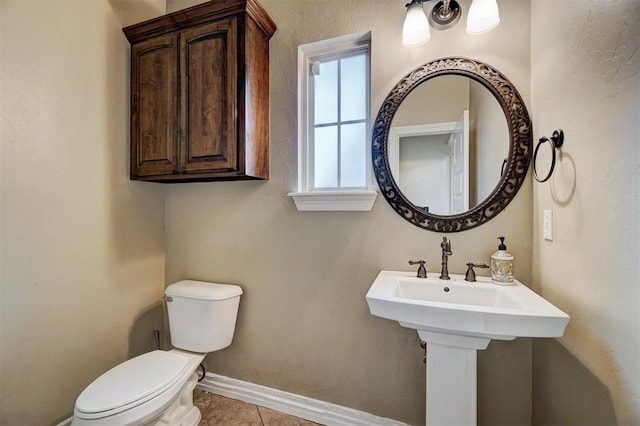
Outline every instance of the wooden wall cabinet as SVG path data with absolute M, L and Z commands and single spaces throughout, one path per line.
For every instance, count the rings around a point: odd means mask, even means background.
M 164 182 L 174 182 L 255 179 L 269 179 L 269 40 L 277 28 L 262 7 L 254 0 L 215 0 L 122 29 L 131 44 L 131 106 L 130 179 Z

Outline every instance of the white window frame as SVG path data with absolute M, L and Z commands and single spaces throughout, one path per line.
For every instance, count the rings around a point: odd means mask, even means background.
M 370 48 L 371 32 L 348 35 L 298 46 L 298 191 L 287 194 L 294 200 L 298 211 L 370 211 L 377 196 L 377 192 L 371 188 L 372 174 L 370 156 L 371 109 L 370 104 L 371 93 L 370 86 Z M 311 88 L 311 66 L 314 59 L 321 59 L 330 56 L 341 57 L 355 51 L 366 50 L 367 54 L 367 68 L 368 74 L 366 108 L 367 113 L 366 124 L 365 174 L 366 178 L 365 186 L 361 188 L 312 188 L 314 168 L 313 147 L 313 130 L 311 115 L 313 108 L 313 96 Z

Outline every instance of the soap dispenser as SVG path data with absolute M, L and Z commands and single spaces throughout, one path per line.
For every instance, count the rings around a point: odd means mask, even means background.
M 514 257 L 506 251 L 507 247 L 504 243 L 505 237 L 498 237 L 500 243 L 496 252 L 491 255 L 491 275 L 493 283 L 501 285 L 512 285 L 514 282 Z

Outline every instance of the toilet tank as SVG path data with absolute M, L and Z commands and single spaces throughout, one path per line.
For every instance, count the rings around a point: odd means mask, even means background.
M 172 345 L 177 348 L 194 352 L 206 353 L 222 349 L 231 344 L 234 333 L 240 297 L 242 290 L 238 285 L 221 284 L 189 280 L 183 280 L 168 286 L 165 291 L 171 340 Z

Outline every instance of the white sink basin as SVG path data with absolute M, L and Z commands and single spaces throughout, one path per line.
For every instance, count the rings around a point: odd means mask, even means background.
M 474 347 L 478 349 L 485 349 L 490 339 L 511 340 L 517 337 L 561 337 L 569 320 L 569 316 L 521 283 L 517 281 L 511 286 L 501 286 L 491 283 L 489 278 L 481 277 L 475 282 L 467 282 L 462 275 L 451 275 L 451 280 L 441 280 L 437 277 L 417 278 L 414 272 L 381 271 L 369 289 L 366 298 L 372 315 L 398 321 L 402 326 L 418 330 L 423 339 L 429 341 L 425 336 L 429 335 L 434 342 L 432 333 L 441 333 L 460 337 L 465 336 L 475 338 L 466 343 L 460 343 L 464 347 Z M 459 346 L 449 337 L 444 337 L 450 345 Z M 442 338 L 436 338 L 443 344 Z

